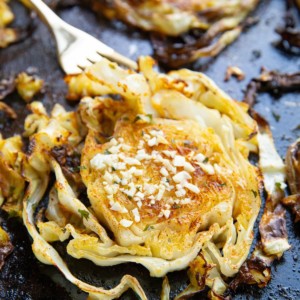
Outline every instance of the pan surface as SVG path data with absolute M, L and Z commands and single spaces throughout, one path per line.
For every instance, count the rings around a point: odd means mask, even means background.
M 282 72 L 295 72 L 300 70 L 300 58 L 281 52 L 271 45 L 279 38 L 273 30 L 281 24 L 286 4 L 281 0 L 268 0 L 261 3 L 254 15 L 258 17 L 259 22 L 242 34 L 238 40 L 224 51 L 216 59 L 195 64 L 192 69 L 205 72 L 223 89 L 234 98 L 239 100 L 243 99 L 243 91 L 251 78 L 259 75 L 261 67 Z M 36 260 L 31 251 L 31 241 L 24 227 L 14 219 L 9 219 L 6 213 L 0 210 L 0 221 L 11 234 L 15 250 L 8 258 L 0 274 L 0 299 L 63 299 L 86 300 L 86 295 L 68 282 L 54 267 L 43 265 Z M 63 80 L 63 73 L 58 66 L 54 42 L 48 30 L 40 21 L 35 19 L 36 27 L 32 35 L 21 43 L 0 51 L 0 80 L 31 67 L 37 68 L 39 76 L 46 81 L 45 93 L 38 97 L 49 111 L 55 103 L 60 103 L 68 109 L 74 109 L 74 105 L 65 101 L 66 87 Z M 90 11 L 82 7 L 75 6 L 58 10 L 59 15 L 69 23 L 95 36 L 125 55 L 134 59 L 141 55 L 153 54 L 148 35 L 127 27 L 119 22 L 111 22 L 98 18 Z M 289 241 L 292 246 L 284 255 L 280 261 L 275 263 L 272 269 L 273 279 L 266 288 L 248 287 L 239 289 L 233 299 L 300 299 L 300 226 L 294 225 L 292 216 L 287 212 L 287 221 Z M 264 94 L 258 96 L 258 102 L 255 107 L 271 124 L 278 152 L 284 157 L 288 145 L 300 135 L 300 91 L 274 97 Z M 134 264 L 127 264 L 106 268 L 100 268 L 85 260 L 76 260 L 67 256 L 66 259 L 75 275 L 92 284 L 109 288 L 117 284 L 123 275 L 129 273 L 137 277 L 151 300 L 159 299 L 162 280 L 150 277 L 148 271 Z M 18 112 L 18 119 L 13 122 L 0 113 L 0 132 L 6 137 L 22 132 L 24 118 L 28 112 L 25 103 L 14 93 L 5 100 L 9 104 Z M 186 271 L 170 273 L 169 278 L 172 288 L 172 297 L 184 288 L 187 282 Z M 228 66 L 239 66 L 245 73 L 246 79 L 240 83 L 233 78 L 228 82 L 224 83 L 224 76 Z M 20 26 L 28 21 L 28 13 L 17 1 L 11 1 L 16 17 L 15 26 Z M 136 299 L 132 292 L 127 292 L 121 299 Z M 61 245 L 57 245 L 57 249 L 63 252 Z M 194 299 L 203 299 L 200 295 Z

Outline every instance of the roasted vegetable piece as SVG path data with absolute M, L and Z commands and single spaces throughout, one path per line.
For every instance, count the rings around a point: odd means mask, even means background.
M 118 108 L 119 103 L 104 98 L 84 98 L 80 106 L 80 112 L 89 131 L 85 144 L 82 161 L 84 167 L 81 171 L 84 181 L 88 188 L 89 197 L 94 210 L 100 219 L 106 219 L 105 223 L 110 224 L 119 244 L 128 243 L 128 235 L 130 231 L 130 240 L 134 240 L 134 232 L 126 228 L 127 240 L 123 240 L 121 231 L 117 224 L 113 225 L 117 216 L 111 216 L 109 209 L 102 208 L 96 203 L 104 203 L 105 199 L 97 200 L 102 194 L 100 186 L 97 186 L 100 174 L 94 176 L 95 172 L 89 165 L 94 155 L 100 152 L 113 159 L 115 148 L 119 148 L 118 140 L 119 136 L 123 137 L 126 147 L 130 140 L 139 140 L 139 127 L 143 128 L 144 135 L 148 132 L 148 127 L 159 126 L 163 124 L 161 131 L 176 132 L 168 128 L 174 120 L 169 124 L 169 119 L 181 120 L 179 128 L 185 128 L 191 120 L 195 121 L 203 127 L 212 127 L 224 144 L 224 149 L 235 148 L 228 138 L 223 136 L 222 128 L 232 124 L 234 140 L 240 145 L 244 158 L 248 156 L 249 151 L 256 151 L 255 136 L 257 132 L 257 125 L 247 114 L 247 106 L 233 101 L 202 74 L 185 70 L 173 71 L 167 74 L 158 74 L 153 71 L 153 61 L 148 58 L 140 58 L 139 65 L 142 73 L 150 86 L 150 92 L 143 94 L 133 83 L 138 77 L 140 82 L 144 82 L 140 74 L 125 72 L 115 65 L 103 60 L 91 68 L 87 69 L 86 74 L 89 79 L 109 89 L 111 94 L 121 94 L 123 105 L 128 104 L 133 110 L 116 122 L 116 112 L 108 119 L 115 128 L 112 132 L 114 137 L 109 141 L 103 140 L 104 132 L 103 127 L 99 120 L 105 120 L 106 109 L 111 101 L 111 107 Z M 253 206 L 251 210 L 246 204 L 239 206 L 248 208 L 244 211 L 239 209 L 239 216 L 234 216 L 239 220 L 238 231 L 242 235 L 238 238 L 242 243 L 234 242 L 230 244 L 229 240 L 234 239 L 236 229 L 231 220 L 225 222 L 221 228 L 215 228 L 210 239 L 203 244 L 200 254 L 205 261 L 202 265 L 198 256 L 190 262 L 190 274 L 191 284 L 182 294 L 178 295 L 178 299 L 197 293 L 208 286 L 212 289 L 211 296 L 216 298 L 221 296 L 227 288 L 225 277 L 234 275 L 246 258 L 248 251 L 245 245 L 251 244 L 252 236 L 251 229 L 247 230 L 247 222 L 254 224 L 250 216 L 245 216 L 250 209 L 253 213 L 253 220 L 259 198 L 259 194 L 257 188 L 248 188 L 253 199 Z M 92 249 L 94 242 L 90 241 L 89 246 L 84 246 L 84 252 L 80 251 L 82 243 L 75 239 L 69 243 L 68 253 L 76 257 L 83 257 L 91 259 L 99 265 L 107 264 L 110 260 L 122 262 L 125 258 L 120 255 L 113 259 L 94 255 Z M 128 222 L 122 225 L 138 229 L 143 217 L 143 211 L 139 214 L 140 220 L 137 224 L 127 213 L 129 209 L 125 201 L 118 205 L 112 199 L 109 204 L 117 209 Z M 245 176 L 247 183 L 251 181 L 250 171 L 241 159 L 238 153 L 232 154 L 233 161 L 238 162 L 241 173 L 239 177 Z M 139 262 L 149 269 L 152 275 L 158 274 L 155 265 L 149 263 L 143 257 L 139 256 L 133 259 Z M 160 246 L 160 252 L 156 252 L 156 246 L 152 245 L 153 255 L 165 258 L 161 255 L 174 255 L 170 250 L 166 251 Z M 154 235 L 161 221 L 157 220 L 152 226 L 146 226 L 143 231 Z M 192 136 L 185 135 L 192 147 L 200 148 L 193 141 Z M 116 168 L 113 172 L 105 175 L 106 181 L 112 176 L 119 175 Z M 199 271 L 203 269 L 203 285 L 199 286 Z M 164 133 L 164 142 L 161 146 L 170 144 L 168 136 Z M 133 152 L 135 144 L 130 144 L 126 154 Z M 217 111 L 222 112 L 226 117 L 227 122 L 221 118 Z M 145 113 L 155 111 L 147 121 Z M 136 98 L 137 93 L 143 95 L 143 100 Z M 179 134 L 174 140 L 180 145 Z M 164 117 L 164 122 L 154 116 Z M 137 117 L 131 117 L 132 113 L 138 113 Z M 240 254 L 235 257 L 232 251 Z M 192 129 L 182 131 L 191 133 Z M 132 261 L 127 256 L 126 261 Z M 118 198 L 122 199 L 117 191 Z M 197 128 L 195 123 L 193 131 Z M 255 177 L 261 178 L 256 173 Z M 181 207 L 180 203 L 175 206 Z M 218 252 L 222 249 L 223 254 Z M 153 243 L 150 241 L 145 244 Z
M 224 81 L 229 81 L 231 77 L 236 77 L 238 81 L 241 81 L 245 79 L 245 74 L 239 67 L 235 66 L 229 66 L 227 68 L 225 76 Z
M 169 282 L 167 276 L 166 276 L 163 281 L 161 296 L 161 300 L 169 300 L 170 296 L 170 287 Z
M 270 128 L 267 122 L 261 117 L 261 116 L 257 115 L 255 117 L 259 125 L 260 134 L 258 135 L 260 155 L 259 164 L 264 180 L 264 186 L 267 193 L 267 197 L 264 212 L 261 220 L 259 226 L 261 238 L 261 245 L 265 254 L 269 256 L 274 256 L 278 258 L 282 256 L 283 252 L 290 248 L 288 241 L 287 235 L 285 215 L 285 210 L 282 205 L 281 202 L 285 195 L 284 190 L 286 186 L 285 182 L 286 178 L 286 168 L 281 158 L 277 152 L 275 146 Z
M 139 263 L 149 270 L 151 276 L 162 277 L 169 272 L 189 267 L 190 284 L 176 299 L 181 299 L 209 290 L 209 296 L 213 299 L 226 299 L 225 295 L 232 277 L 236 276 L 246 261 L 253 241 L 253 230 L 261 205 L 260 191 L 262 176 L 259 170 L 248 161 L 249 153 L 259 151 L 260 165 L 266 188 L 270 195 L 260 227 L 263 274 L 253 271 L 248 260 L 249 284 L 263 280 L 265 285 L 270 275 L 269 263 L 290 247 L 285 234 L 284 211 L 279 203 L 282 192 L 273 189 L 278 183 L 283 184 L 285 177 L 283 164 L 274 147 L 271 135 L 267 128 L 255 121 L 248 113 L 249 106 L 233 100 L 203 74 L 183 69 L 164 74 L 154 71 L 154 61 L 148 57 L 140 57 L 139 62 L 139 72 L 124 69 L 104 58 L 77 77 L 73 77 L 73 89 L 77 79 L 82 85 L 73 95 L 93 96 L 99 93 L 95 98 L 85 97 L 81 100 L 77 112 L 68 113 L 57 104 L 49 117 L 41 103 L 30 104 L 33 113 L 25 121 L 25 134 L 30 137 L 30 151 L 24 168 L 29 187 L 24 200 L 24 222 L 33 240 L 33 251 L 42 262 L 56 265 L 67 278 L 95 299 L 115 299 L 130 287 L 143 299 L 147 298 L 136 278 L 126 275 L 115 289 L 107 290 L 89 285 L 75 278 L 50 243 L 65 241 L 67 253 L 77 259 L 85 258 L 102 267 L 129 262 Z M 88 202 L 81 202 L 78 184 L 70 173 L 70 161 L 76 149 L 82 149 L 78 175 L 87 189 Z M 50 190 L 50 198 L 44 217 L 34 218 L 34 212 L 48 187 L 50 172 L 54 173 L 55 183 Z M 166 278 L 163 285 L 162 297 L 168 299 L 171 290 Z
M 293 91 L 300 89 L 300 74 L 298 73 L 286 74 L 275 71 L 269 71 L 262 69 L 261 77 L 252 79 L 248 85 L 245 94 L 244 100 L 251 108 L 255 103 L 257 94 L 261 92 L 277 93 Z M 283 204 L 291 208 L 296 217 L 296 222 L 299 221 L 300 212 L 299 203 L 300 205 L 299 195 L 300 191 L 299 184 L 299 140 L 292 144 L 289 148 L 286 155 L 287 179 L 292 195 L 284 198 L 282 190 L 286 185 L 282 183 L 278 183 L 276 187 L 278 194 L 282 193 L 279 198 Z M 255 114 L 261 122 L 266 129 L 267 127 L 266 121 L 261 117 Z M 277 214 L 280 214 L 284 212 L 279 206 L 277 210 Z
M 11 44 L 15 42 L 19 39 L 19 35 L 17 30 L 10 28 L 0 28 L 0 48 L 5 48 Z
M 15 111 L 9 106 L 5 103 L 0 101 L 0 111 L 2 111 L 7 114 L 8 117 L 12 119 L 16 119 L 17 117 L 17 115 Z
M 242 266 L 239 272 L 230 284 L 230 288 L 235 291 L 238 287 L 244 284 L 249 285 L 256 285 L 261 288 L 265 287 L 271 279 L 271 265 L 274 260 L 274 257 L 269 257 L 261 252 L 261 245 L 258 245 L 252 254 L 250 258 L 246 260 L 246 261 Z
M 24 72 L 23 72 L 19 74 L 18 74 L 15 80 L 16 84 L 16 88 L 18 92 L 22 99 L 26 102 L 28 102 L 33 99 L 33 98 L 36 94 L 40 92 L 44 84 L 43 80 L 42 80 L 36 76 L 31 76 Z
M 5 262 L 6 257 L 12 252 L 14 247 L 13 246 L 10 241 L 10 239 L 8 235 L 0 225 L 0 272 Z
M 289 147 L 287 151 L 286 158 L 287 174 L 287 178 L 290 190 L 292 195 L 300 193 L 300 139 L 299 139 Z
M 32 29 L 32 25 L 31 23 L 27 26 L 24 28 L 8 28 L 7 26 L 14 20 L 14 16 L 11 10 L 8 5 L 8 1 L 6 0 L 0 0 L 0 49 L 5 48 L 11 44 L 14 43 L 18 42 L 22 40 L 27 37 L 30 33 Z
M 110 19 L 118 19 L 147 31 L 152 32 L 152 42 L 157 59 L 171 67 L 177 67 L 194 61 L 202 57 L 212 57 L 217 55 L 226 47 L 238 38 L 247 22 L 245 21 L 250 12 L 254 10 L 260 0 L 230 0 L 225 2 L 221 0 L 206 1 L 173 1 L 163 0 L 123 1 L 117 0 L 109 1 L 85 0 L 86 3 L 99 14 L 103 14 Z
M 6 0 L 1 0 L 0 3 L 0 28 L 3 28 L 13 21 L 14 17 L 13 13 L 12 12 L 8 6 Z
M 259 224 L 260 241 L 253 252 L 250 258 L 246 260 L 235 279 L 230 283 L 230 287 L 234 290 L 241 284 L 256 284 L 260 287 L 266 286 L 271 278 L 271 271 L 270 267 L 273 261 L 280 258 L 286 250 L 290 248 L 287 235 L 285 214 L 285 210 L 281 203 L 285 194 L 283 190 L 286 186 L 285 182 L 286 170 L 283 162 L 276 150 L 271 131 L 267 121 L 252 109 L 251 114 L 257 122 L 259 126 L 259 131 L 258 138 L 260 155 L 259 156 L 259 164 L 264 180 L 264 185 L 267 195 L 266 202 L 263 214 Z
M 300 218 L 300 198 L 299 193 L 297 194 L 288 196 L 283 199 L 282 202 L 286 206 L 291 208 L 293 213 L 295 216 L 295 222 L 299 222 Z
M 26 118 L 25 125 L 25 135 L 30 138 L 30 153 L 24 165 L 24 175 L 29 184 L 24 201 L 23 221 L 33 239 L 33 252 L 39 260 L 45 263 L 57 266 L 68 279 L 90 295 L 90 299 L 112 299 L 120 297 L 123 292 L 130 288 L 134 289 L 139 296 L 144 300 L 146 297 L 137 280 L 129 275 L 124 276 L 119 285 L 110 290 L 105 290 L 100 287 L 96 287 L 83 282 L 73 276 L 70 272 L 65 263 L 56 251 L 47 241 L 63 240 L 67 239 L 71 234 L 76 237 L 86 233 L 95 232 L 104 241 L 106 248 L 111 242 L 109 238 L 85 205 L 76 198 L 76 188 L 73 190 L 66 179 L 59 164 L 52 156 L 59 160 L 64 158 L 54 153 L 58 147 L 73 149 L 79 145 L 85 134 L 85 127 L 81 124 L 79 116 L 73 112 L 67 112 L 58 104 L 53 107 L 50 117 L 46 112 L 42 104 L 34 101 L 30 106 L 33 113 Z M 48 207 L 47 215 L 51 221 L 44 223 L 39 220 L 36 226 L 34 216 L 35 209 L 42 198 L 47 188 L 49 181 L 49 174 L 52 168 L 54 170 L 57 178 L 57 184 L 51 191 L 50 207 Z M 72 223 L 62 230 L 55 220 L 60 219 L 60 225 L 64 225 L 64 219 L 59 218 L 63 208 L 65 219 Z
M 284 25 L 277 28 L 276 31 L 280 36 L 281 40 L 275 45 L 279 48 L 289 53 L 297 54 L 299 55 L 300 45 L 300 41 L 299 18 L 299 14 L 300 4 L 299 0 L 286 0 L 286 12 L 284 18 Z
M 42 90 L 44 83 L 42 79 L 35 75 L 30 75 L 29 72 L 22 72 L 15 76 L 11 76 L 6 79 L 2 79 L 0 82 L 0 100 L 4 99 L 16 90 L 19 94 L 22 99 L 26 102 L 28 102 L 32 100 L 34 96 Z M 12 119 L 16 119 L 17 115 L 15 111 L 7 104 L 1 101 L 0 102 L 0 110 L 4 111 L 8 116 L 8 117 Z
M 286 156 L 287 174 L 287 179 L 291 193 L 291 195 L 283 199 L 283 204 L 284 204 L 291 208 L 296 217 L 294 222 L 299 222 L 300 218 L 300 139 L 295 142 L 288 148 Z
M 253 78 L 247 86 L 243 101 L 247 103 L 251 108 L 255 104 L 256 98 L 258 93 L 267 92 L 267 93 L 276 94 L 283 92 L 294 91 L 300 89 L 300 73 L 294 73 L 288 74 L 284 73 L 280 73 L 276 71 L 269 71 L 263 68 L 261 74 L 258 78 Z
M 25 156 L 22 151 L 22 141 L 20 136 L 17 136 L 6 139 L 3 139 L 0 135 L 0 207 L 2 204 L 2 209 L 8 211 L 16 211 L 21 217 L 22 207 L 22 199 L 24 194 L 25 182 L 21 174 L 22 170 L 22 161 Z
M 91 80 L 86 76 L 87 75 L 83 73 L 79 75 L 69 75 L 65 77 L 65 80 L 68 86 L 68 92 L 67 99 L 72 101 L 75 100 L 79 100 L 84 97 L 87 96 L 93 97 L 106 94 L 109 93 L 109 90 L 101 84 Z

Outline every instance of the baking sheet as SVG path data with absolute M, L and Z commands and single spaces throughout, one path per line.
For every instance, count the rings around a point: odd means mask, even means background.
M 282 21 L 285 4 L 283 0 L 262 1 L 254 15 L 259 18 L 259 22 L 242 34 L 238 41 L 229 47 L 217 58 L 195 64 L 192 69 L 205 72 L 222 88 L 233 97 L 239 100 L 243 99 L 243 90 L 252 77 L 258 76 L 262 66 L 284 72 L 300 71 L 300 58 L 283 53 L 273 47 L 272 43 L 278 39 L 274 30 Z M 85 299 L 86 295 L 73 286 L 53 267 L 40 264 L 34 257 L 30 249 L 30 239 L 21 224 L 12 219 L 8 220 L 4 212 L 0 210 L 0 219 L 12 235 L 15 249 L 0 273 L 0 299 L 75 299 Z M 63 81 L 63 74 L 58 65 L 56 55 L 54 42 L 47 28 L 38 19 L 35 20 L 36 28 L 32 35 L 21 43 L 0 51 L 0 80 L 31 67 L 36 67 L 39 74 L 46 82 L 45 94 L 38 97 L 50 111 L 54 103 L 61 103 L 68 109 L 74 109 L 74 105 L 65 100 L 66 87 Z M 98 18 L 88 9 L 76 6 L 58 10 L 59 15 L 69 23 L 88 32 L 119 51 L 123 54 L 134 59 L 141 55 L 153 54 L 148 35 L 130 28 L 119 22 L 109 22 L 102 18 Z M 300 226 L 293 225 L 291 215 L 287 213 L 287 223 L 290 243 L 292 247 L 272 269 L 273 279 L 265 289 L 254 287 L 239 289 L 234 299 L 300 299 L 300 256 Z M 300 123 L 300 93 L 295 92 L 275 97 L 266 94 L 258 95 L 258 102 L 255 107 L 271 124 L 277 148 L 281 156 L 284 156 L 288 145 L 300 135 L 300 130 L 296 128 Z M 150 277 L 148 271 L 134 264 L 127 264 L 106 268 L 97 267 L 90 262 L 66 257 L 74 274 L 90 283 L 108 288 L 115 286 L 123 275 L 129 273 L 137 277 L 151 300 L 159 299 L 162 280 Z M 28 112 L 25 103 L 14 94 L 5 100 L 18 112 L 18 119 L 14 121 L 8 120 L 2 113 L 0 117 L 0 132 L 6 136 L 22 132 L 24 118 Z M 186 271 L 172 273 L 168 276 L 172 286 L 172 295 L 176 294 L 187 285 Z M 238 66 L 246 73 L 246 80 L 239 82 L 232 78 L 229 82 L 223 82 L 227 66 Z M 21 25 L 28 20 L 28 12 L 17 1 L 11 1 L 16 17 L 15 26 Z M 135 299 L 133 292 L 127 292 L 121 299 Z M 203 299 L 201 295 L 194 299 Z

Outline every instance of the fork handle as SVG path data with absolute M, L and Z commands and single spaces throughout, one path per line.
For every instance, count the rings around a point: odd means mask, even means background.
M 62 60 L 61 58 L 63 54 L 67 53 L 69 46 L 73 43 L 78 39 L 82 38 L 86 38 L 88 34 L 72 26 L 64 21 L 59 17 L 41 0 L 19 0 L 30 9 L 36 11 L 41 19 L 46 23 L 52 32 L 56 40 L 56 43 L 58 55 L 61 64 L 62 66 Z M 118 62 L 135 70 L 137 69 L 137 64 L 133 61 L 116 52 L 115 50 L 101 42 L 97 40 L 99 46 L 99 50 L 98 54 L 107 58 L 113 61 Z
M 54 28 L 62 25 L 63 20 L 56 15 L 42 0 L 21 0 L 22 3 L 29 8 L 37 12 L 39 16 L 50 28 Z
M 37 13 L 44 23 L 46 23 L 52 32 L 57 42 L 56 44 L 58 52 L 61 53 L 67 48 L 73 38 L 72 34 L 70 34 L 74 28 L 68 24 L 59 17 L 41 0 L 20 0 L 24 5 L 33 10 Z

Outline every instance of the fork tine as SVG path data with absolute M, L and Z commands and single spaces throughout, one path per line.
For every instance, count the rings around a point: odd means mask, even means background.
M 85 67 L 83 67 L 79 65 L 76 66 L 80 69 L 80 70 L 85 71 Z
M 77 66 L 80 70 L 85 71 L 86 68 L 96 63 L 94 62 L 96 61 L 89 59 L 91 58 L 86 58 L 86 59 L 82 61 L 77 63 Z
M 116 52 L 114 52 L 111 54 L 102 54 L 101 52 L 97 51 L 97 53 L 101 56 L 106 58 L 117 63 L 128 67 L 134 70 L 137 70 L 138 68 L 138 66 L 136 62 Z
M 90 62 L 90 63 L 95 64 L 96 61 L 89 58 L 86 59 Z

